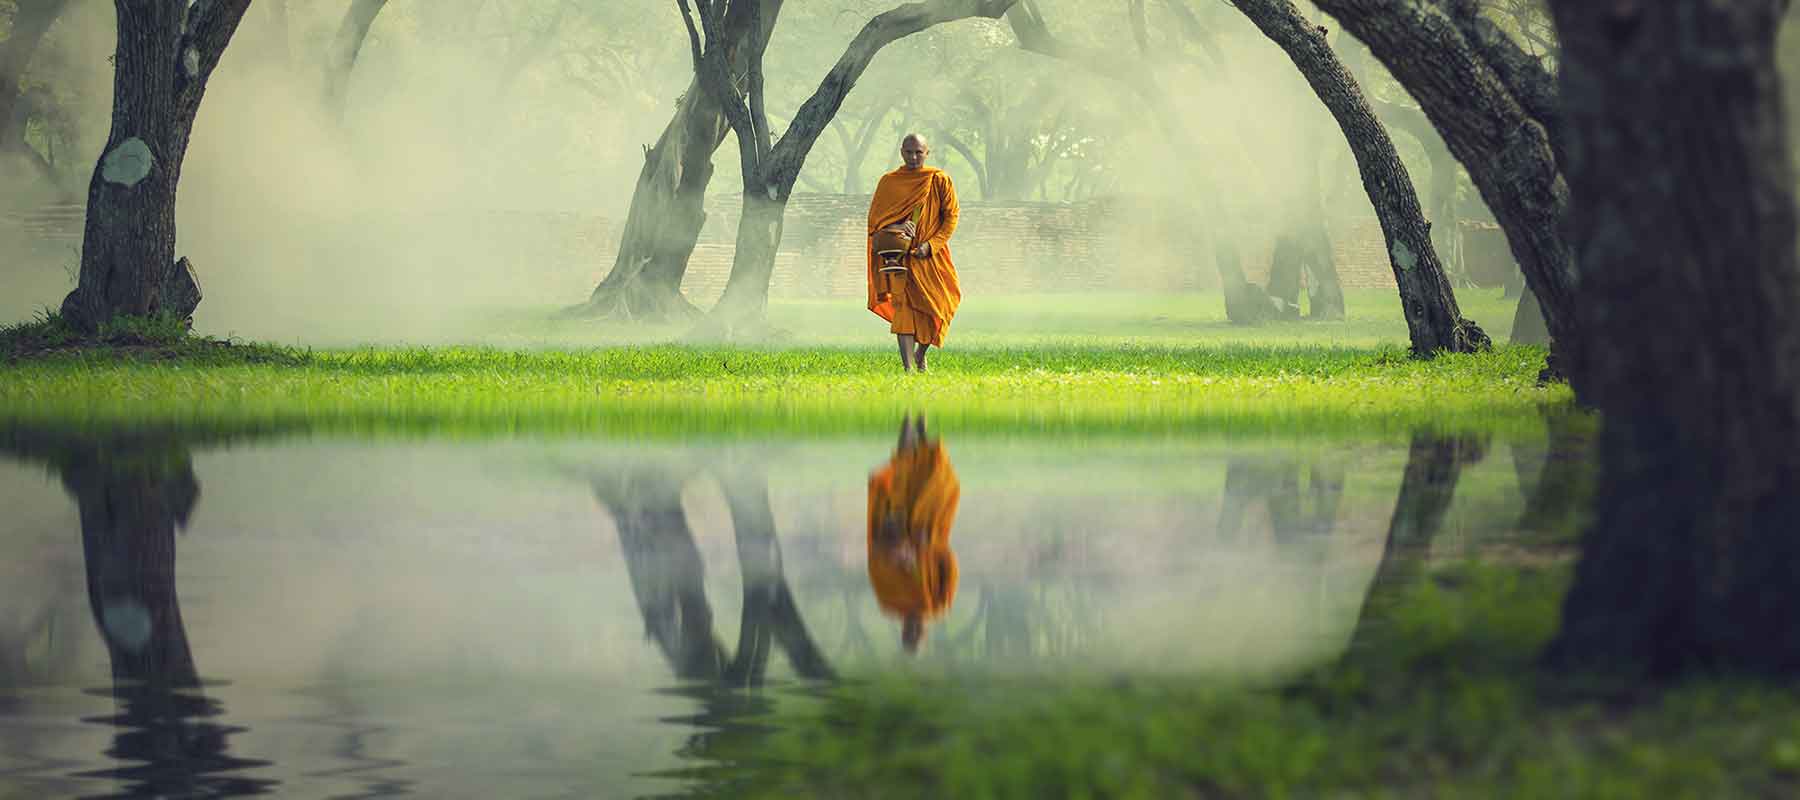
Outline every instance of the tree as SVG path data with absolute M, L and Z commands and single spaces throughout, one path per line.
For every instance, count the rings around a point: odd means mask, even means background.
M 373 23 L 386 5 L 387 0 L 352 0 L 332 39 L 326 59 L 324 82 L 326 108 L 341 120 L 347 108 L 349 82 L 357 59 Z
M 1454 294 L 1438 258 L 1411 179 L 1392 142 L 1352 76 L 1332 51 L 1323 30 L 1310 25 L 1290 0 L 1233 0 L 1234 5 L 1272 40 L 1284 49 L 1337 121 L 1356 158 L 1366 190 L 1383 229 L 1415 356 L 1428 357 L 1439 351 L 1468 352 L 1488 349 L 1492 344 L 1479 326 L 1461 317 Z
M 1481 14 L 1476 0 L 1314 0 L 1316 4 L 1363 42 L 1415 99 L 1469 175 L 1506 234 L 1511 249 L 1542 309 L 1556 348 L 1551 369 L 1566 374 L 1579 395 L 1581 366 L 1571 363 L 1569 347 L 1580 339 L 1575 308 L 1575 256 L 1562 231 L 1569 195 L 1559 167 L 1562 151 L 1562 103 L 1548 70 Z
M 680 286 L 705 221 L 704 198 L 713 173 L 712 156 L 731 129 L 715 96 L 703 87 L 698 74 L 677 102 L 677 110 L 654 146 L 645 150 L 645 162 L 634 189 L 613 268 L 591 294 L 587 302 L 568 309 L 567 315 L 651 321 L 691 318 L 701 313 L 681 295 Z M 780 3 L 762 9 L 760 0 L 717 1 L 712 7 L 722 9 L 721 39 L 710 43 L 722 53 L 733 86 L 747 81 L 753 19 L 764 27 L 763 41 L 776 22 Z
M 1800 536 L 1794 535 L 1800 502 L 1800 321 L 1793 313 L 1800 296 L 1794 175 L 1776 63 L 1776 36 L 1787 0 L 1664 0 L 1652 4 L 1555 0 L 1551 5 L 1563 50 L 1559 67 L 1568 125 L 1572 238 L 1581 255 L 1581 364 L 1603 420 L 1595 511 L 1550 656 L 1558 666 L 1667 674 L 1726 668 L 1790 675 L 1800 668 Z
M 68 5 L 67 0 L 19 0 L 12 17 L 10 34 L 0 45 L 0 155 L 32 155 L 25 141 L 26 116 L 20 106 L 23 93 L 23 79 L 38 48 L 48 31 Z M 40 159 L 32 158 L 34 162 L 47 169 Z
M 200 301 L 199 285 L 187 260 L 175 261 L 175 198 L 181 167 L 206 85 L 248 6 L 250 0 L 212 0 L 191 5 L 153 0 L 114 0 L 118 19 L 112 127 L 90 181 L 78 284 L 61 305 L 64 318 L 82 330 L 92 330 L 120 315 L 189 317 Z
M 699 22 L 685 0 L 678 0 L 685 15 L 698 82 L 722 109 L 737 139 L 744 192 L 733 265 L 723 296 L 697 330 L 701 335 L 725 338 L 755 337 L 765 333 L 768 292 L 788 200 L 806 157 L 868 65 L 886 44 L 942 23 L 972 17 L 998 18 L 1019 0 L 926 0 L 903 5 L 873 17 L 853 40 L 793 118 L 778 141 L 772 134 L 765 106 L 765 82 L 762 65 L 773 19 L 783 0 L 762 0 L 753 7 L 746 79 L 741 88 L 732 80 L 725 23 L 728 13 L 724 0 L 696 0 Z
M 1318 32 L 1308 25 L 1291 3 L 1253 1 L 1235 4 L 1269 37 L 1280 44 L 1337 119 L 1356 157 L 1371 201 L 1381 221 L 1409 329 L 1414 354 L 1425 358 L 1439 351 L 1465 352 L 1488 347 L 1488 338 L 1479 327 L 1461 317 L 1451 289 L 1438 262 L 1409 177 L 1390 141 L 1352 78 Z M 1026 0 L 1010 18 L 1023 48 L 1078 63 L 1122 81 L 1145 99 L 1171 142 L 1180 143 L 1192 137 L 1180 134 L 1181 124 L 1168 109 L 1169 100 L 1145 66 L 1104 52 L 1090 52 L 1052 36 L 1034 2 Z M 1224 246 L 1216 254 L 1226 292 L 1228 317 L 1258 319 L 1274 307 L 1264 291 L 1245 282 L 1236 252 Z M 1217 219 L 1221 211 L 1215 207 L 1208 215 Z

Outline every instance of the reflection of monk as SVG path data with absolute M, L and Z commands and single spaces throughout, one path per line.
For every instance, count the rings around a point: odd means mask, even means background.
M 962 296 L 948 241 L 956 229 L 960 210 L 949 175 L 924 164 L 930 149 L 922 136 L 910 134 L 902 141 L 901 152 L 904 165 L 882 177 L 872 199 L 868 218 L 869 250 L 867 256 L 868 308 L 891 323 L 890 331 L 896 334 L 904 369 L 925 371 L 928 347 L 941 345 Z M 903 228 L 914 245 L 904 260 L 906 272 L 881 273 L 881 259 L 874 251 L 873 236 L 879 229 L 891 226 Z
M 868 567 L 871 586 L 883 611 L 902 618 L 902 642 L 908 651 L 916 651 L 924 633 L 924 622 L 946 614 L 954 599 L 958 576 L 957 560 L 950 549 L 949 538 L 960 495 L 960 486 L 941 443 L 926 439 L 923 417 L 916 421 L 903 420 L 898 448 L 890 461 L 871 476 L 869 484 L 868 539 Z

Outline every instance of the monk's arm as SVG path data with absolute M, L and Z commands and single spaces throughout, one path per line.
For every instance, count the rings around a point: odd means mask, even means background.
M 940 226 L 930 241 L 934 252 L 945 246 L 957 227 L 959 221 L 960 209 L 953 185 L 946 174 L 944 178 L 944 200 L 942 209 Z

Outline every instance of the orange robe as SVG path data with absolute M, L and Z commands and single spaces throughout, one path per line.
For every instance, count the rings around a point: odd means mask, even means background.
M 896 453 L 889 463 L 872 475 L 869 482 L 868 528 L 868 567 L 870 582 L 879 604 L 885 612 L 903 617 L 916 615 L 928 621 L 947 612 L 955 596 L 958 578 L 957 561 L 949 546 L 950 531 L 960 498 L 960 485 L 940 442 L 919 444 Z
M 908 275 L 897 279 L 879 271 L 880 259 L 874 252 L 871 238 L 867 247 L 868 308 L 886 321 L 895 322 L 897 300 L 912 313 L 916 328 L 914 334 L 920 343 L 940 347 L 961 299 L 961 290 L 948 243 L 959 221 L 959 205 L 948 174 L 931 166 L 912 171 L 903 167 L 882 176 L 870 204 L 867 233 L 872 237 L 879 228 L 910 218 L 915 207 L 924 206 L 917 224 L 917 242 L 930 242 L 932 254 L 929 258 L 907 257 Z M 906 292 L 903 297 L 895 298 L 896 291 Z

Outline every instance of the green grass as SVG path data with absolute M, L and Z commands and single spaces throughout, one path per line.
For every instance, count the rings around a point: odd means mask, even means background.
M 1247 328 L 1227 325 L 1216 295 L 989 298 L 966 306 L 950 348 L 936 353 L 931 374 L 903 376 L 882 325 L 854 302 L 789 302 L 771 307 L 771 318 L 794 329 L 794 344 L 751 348 L 669 344 L 654 329 L 551 319 L 542 308 L 525 318 L 469 321 L 472 339 L 534 345 L 510 349 L 488 346 L 370 346 L 325 350 L 239 344 L 186 335 L 177 326 L 148 322 L 83 341 L 53 315 L 0 331 L 0 420 L 83 425 L 131 424 L 494 433 L 719 434 L 884 432 L 904 410 L 927 410 L 945 430 L 1194 433 L 1241 435 L 1394 434 L 1421 427 L 1530 433 L 1540 429 L 1540 408 L 1568 403 L 1567 389 L 1535 385 L 1542 350 L 1503 347 L 1492 353 L 1417 361 L 1407 357 L 1404 325 L 1388 293 L 1353 293 L 1348 322 L 1286 323 Z M 1496 296 L 1478 299 L 1496 312 L 1509 304 Z M 635 343 L 595 344 L 628 335 Z
M 660 346 L 640 348 L 523 352 L 462 348 L 288 352 L 284 358 L 232 364 L 80 352 L 5 366 L 0 388 L 0 417 L 42 422 L 211 422 L 240 424 L 302 418 L 321 426 L 365 424 L 558 432 L 812 432 L 885 431 L 906 410 L 926 410 L 945 428 L 985 430 L 1146 431 L 1237 434 L 1397 433 L 1424 426 L 1505 432 L 1537 430 L 1540 406 L 1567 403 L 1568 390 L 1534 383 L 1544 353 L 1534 348 L 1503 348 L 1493 353 L 1414 361 L 1397 348 L 1371 350 L 1280 347 L 1096 347 L 990 348 L 943 353 L 929 375 L 899 375 L 893 356 L 876 349 L 761 350 Z
M 1344 658 L 1279 689 L 1202 684 L 1187 680 L 1104 682 L 957 681 L 939 677 L 881 678 L 785 699 L 768 717 L 742 721 L 767 726 L 773 733 L 723 731 L 703 738 L 694 756 L 724 764 L 704 775 L 742 796 L 1161 797 L 1779 797 L 1800 792 L 1800 693 L 1791 688 L 1723 680 L 1701 680 L 1662 690 L 1574 682 L 1533 668 L 1538 654 L 1555 630 L 1569 569 L 1461 565 L 1444 569 L 1365 621 Z

